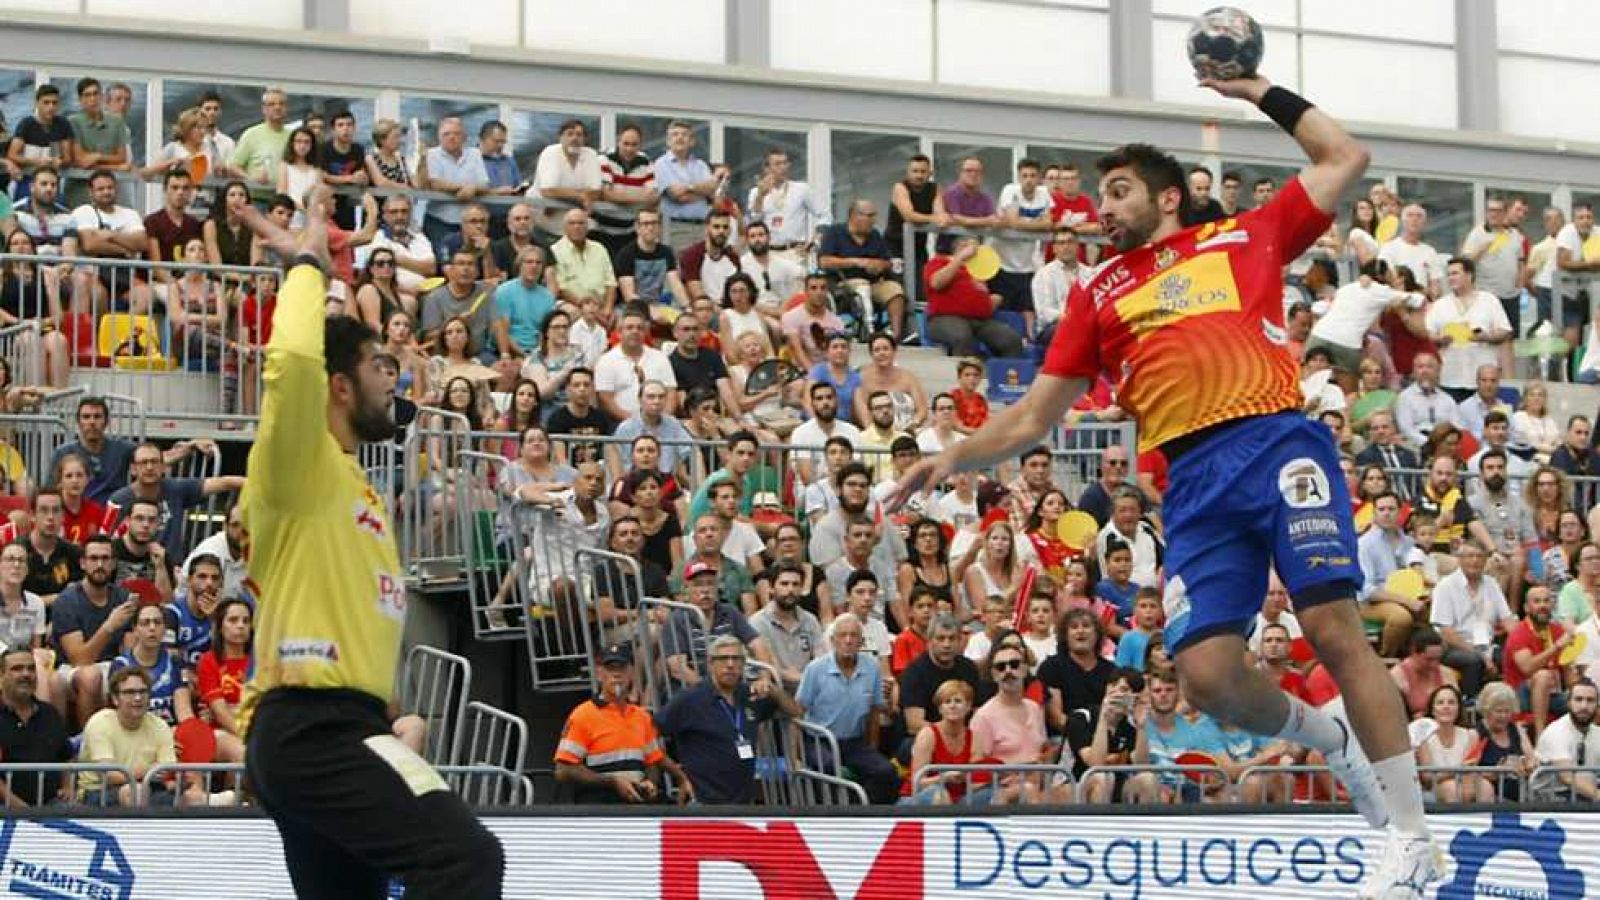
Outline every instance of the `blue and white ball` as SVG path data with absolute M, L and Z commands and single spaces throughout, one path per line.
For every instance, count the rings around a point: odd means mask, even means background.
M 1198 16 L 1190 30 L 1187 41 L 1188 54 L 1197 77 L 1222 81 L 1254 76 L 1262 59 L 1264 50 L 1263 32 L 1259 25 L 1249 14 L 1235 7 L 1222 6 L 1211 9 Z

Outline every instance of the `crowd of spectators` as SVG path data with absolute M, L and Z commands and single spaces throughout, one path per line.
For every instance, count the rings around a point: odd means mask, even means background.
M 1113 444 L 1077 474 L 1042 446 L 995 470 L 960 475 L 896 512 L 881 504 L 899 473 L 983 425 L 985 359 L 1041 348 L 1058 328 L 1079 268 L 1098 261 L 1096 209 L 1076 166 L 1026 160 L 994 196 L 979 158 L 961 159 L 955 183 L 936 186 L 927 156 L 909 157 L 881 230 L 874 202 L 851 201 L 840 223 L 776 148 L 747 196 L 733 196 L 728 169 L 699 157 L 688 122 L 669 123 L 663 155 L 648 159 L 640 125 L 619 124 L 616 149 L 596 151 L 582 122 L 568 121 L 528 174 L 507 154 L 505 125 L 485 123 L 472 146 L 460 119 L 437 122 L 438 145 L 408 160 L 397 122 L 379 121 L 363 147 L 348 111 L 293 125 L 282 90 L 262 94 L 262 121 L 235 138 L 216 130 L 221 98 L 208 94 L 149 166 L 134 165 L 120 113 L 101 109 L 99 82 L 84 78 L 71 116 L 48 85 L 6 144 L 15 207 L 0 219 L 8 250 L 43 258 L 0 268 L 0 323 L 37 319 L 29 370 L 46 387 L 66 385 L 96 313 L 165 315 L 193 357 L 236 350 L 242 412 L 276 301 L 273 275 L 222 283 L 174 267 L 118 282 L 48 261 L 50 255 L 280 267 L 243 227 L 237 211 L 256 202 L 287 228 L 328 213 L 335 261 L 327 312 L 361 318 L 380 335 L 401 424 L 426 434 L 423 487 L 399 500 L 428 506 L 417 527 L 446 528 L 462 500 L 495 515 L 494 544 L 511 544 L 518 504 L 567 536 L 527 535 L 486 611 L 491 632 L 567 617 L 591 632 L 600 696 L 575 710 L 557 747 L 556 775 L 581 800 L 740 802 L 754 797 L 762 723 L 801 719 L 834 739 L 806 744 L 805 763 L 847 771 L 876 803 L 1020 803 L 1064 800 L 1062 779 L 1014 772 L 987 779 L 918 776 L 925 764 L 1048 764 L 1081 777 L 1094 765 L 1150 765 L 1148 773 L 1088 777 L 1087 795 L 1103 802 L 1215 802 L 1330 797 L 1321 778 L 1239 778 L 1251 765 L 1317 762 L 1305 749 L 1234 732 L 1187 706 L 1162 636 L 1164 456 Z M 1426 210 L 1377 184 L 1319 244 L 1319 257 L 1285 273 L 1285 342 L 1302 366 L 1306 410 L 1336 434 L 1361 538 L 1361 612 L 1413 714 L 1416 749 L 1425 765 L 1492 767 L 1428 777 L 1439 800 L 1505 797 L 1537 763 L 1585 762 L 1595 701 L 1584 671 L 1600 653 L 1600 546 L 1590 543 L 1596 464 L 1589 419 L 1552 422 L 1543 385 L 1503 390 L 1525 289 L 1541 299 L 1537 316 L 1576 341 L 1595 326 L 1557 303 L 1552 273 L 1600 268 L 1590 210 L 1546 211 L 1542 243 L 1523 236 L 1524 201 L 1497 197 L 1454 257 L 1425 244 Z M 0 560 L 1 711 L 19 723 L 0 736 L 4 761 L 117 761 L 138 776 L 156 762 L 240 757 L 232 712 L 249 658 L 248 536 L 232 511 L 222 529 L 187 547 L 187 511 L 242 479 L 173 479 L 167 469 L 205 444 L 137 445 L 109 436 L 107 404 L 89 398 L 76 411 L 77 438 L 30 481 Z M 1258 665 L 1311 703 L 1339 702 L 1275 580 L 1250 640 Z M 1191 171 L 1185 212 L 1200 229 L 1249 227 L 1239 176 Z M 606 549 L 639 560 L 643 589 L 599 571 L 590 607 L 571 602 L 580 578 L 530 583 L 529 572 L 572 567 L 573 547 Z M 922 336 L 950 350 L 958 387 L 933 393 L 897 356 Z M 117 203 L 117 172 L 161 179 L 163 207 L 144 217 Z M 1064 424 L 1123 421 L 1113 382 L 1101 381 Z M 504 466 L 478 476 L 453 464 L 452 447 L 501 456 Z M 1589 775 L 1567 776 L 1526 791 L 1600 797 Z M 133 802 L 116 780 L 75 787 L 81 800 Z M 45 803 L 75 788 L 43 780 L 7 802 Z M 1069 543 L 1059 524 L 1079 511 L 1093 518 L 1092 536 Z M 63 180 L 88 169 L 86 202 L 67 210 Z M 975 232 L 904 244 L 902 225 Z M 10 412 L 37 401 L 39 391 L 22 383 L 0 395 Z M 206 803 L 203 786 L 172 780 L 168 799 Z M 1198 758 L 1221 775 L 1186 778 L 1180 766 Z M 979 280 L 977 255 L 993 250 L 999 271 Z M 331 210 L 310 200 L 324 184 L 340 192 Z M 1257 183 L 1252 205 L 1270 203 L 1276 184 Z

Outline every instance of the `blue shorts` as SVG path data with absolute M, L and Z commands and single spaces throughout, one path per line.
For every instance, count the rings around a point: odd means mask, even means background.
M 1264 603 L 1269 566 L 1273 566 L 1299 609 L 1331 600 L 1353 599 L 1362 580 L 1350 500 L 1329 428 L 1295 411 L 1238 420 L 1209 433 L 1170 464 L 1170 488 L 1163 499 L 1166 531 L 1165 641 L 1170 653 L 1213 634 L 1244 634 Z

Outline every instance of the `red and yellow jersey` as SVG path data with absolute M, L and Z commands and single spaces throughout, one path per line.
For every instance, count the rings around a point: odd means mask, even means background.
M 1326 230 L 1332 218 L 1313 204 L 1297 178 L 1290 180 L 1268 205 L 1222 221 L 1203 224 L 1120 255 L 1081 274 L 1068 295 L 1067 308 L 1041 370 L 1044 374 L 1093 380 L 1103 372 L 1120 379 L 1117 402 L 1137 419 L 1142 452 L 1217 423 L 1301 407 L 1298 365 L 1286 349 L 1282 269 Z

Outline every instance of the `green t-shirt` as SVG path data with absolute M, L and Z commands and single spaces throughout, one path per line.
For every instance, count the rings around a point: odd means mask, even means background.
M 1554 619 L 1564 625 L 1575 626 L 1580 624 L 1590 617 L 1592 610 L 1590 601 L 1579 580 L 1575 579 L 1563 586 L 1559 594 Z
M 103 114 L 99 122 L 93 122 L 81 111 L 69 115 L 67 118 L 73 129 L 77 144 L 90 152 L 106 154 L 114 153 L 128 145 L 131 139 L 130 130 L 122 117 L 110 114 Z
M 259 181 L 264 172 L 268 181 L 275 183 L 277 176 L 291 132 L 286 126 L 273 131 L 264 121 L 246 129 L 237 142 L 231 163 L 243 171 L 250 180 Z

